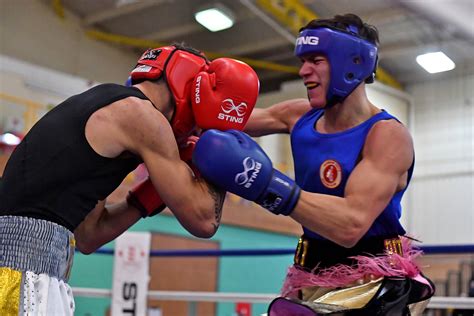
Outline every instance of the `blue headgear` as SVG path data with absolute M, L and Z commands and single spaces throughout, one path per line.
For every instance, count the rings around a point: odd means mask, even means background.
M 331 73 L 330 81 L 326 97 L 328 107 L 341 101 L 345 98 L 363 81 L 371 84 L 374 80 L 375 71 L 377 62 L 377 47 L 372 43 L 359 37 L 357 27 L 351 25 L 346 32 L 327 27 L 309 28 L 302 30 L 296 40 L 295 55 L 301 57 L 307 54 L 322 54 L 328 59 Z

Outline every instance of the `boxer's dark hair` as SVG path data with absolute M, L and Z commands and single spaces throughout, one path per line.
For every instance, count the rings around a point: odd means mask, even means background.
M 175 42 L 170 45 L 176 47 L 177 49 L 184 50 L 191 53 L 196 55 L 203 56 L 204 53 L 197 49 L 189 45 L 184 42 Z
M 346 32 L 350 24 L 358 28 L 358 35 L 362 38 L 376 45 L 376 47 L 379 43 L 379 36 L 377 28 L 374 26 L 363 22 L 361 18 L 355 14 L 349 13 L 350 14 L 337 15 L 330 19 L 315 19 L 311 21 L 305 26 L 300 29 L 300 31 L 307 29 L 317 28 L 322 27 L 327 27 L 340 30 Z

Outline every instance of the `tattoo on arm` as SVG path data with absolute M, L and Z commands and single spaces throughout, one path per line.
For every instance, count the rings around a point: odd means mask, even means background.
M 210 184 L 208 184 L 208 191 L 210 194 L 214 201 L 214 215 L 215 221 L 213 224 L 215 232 L 218 228 L 219 227 L 222 214 L 222 210 L 226 192 Z

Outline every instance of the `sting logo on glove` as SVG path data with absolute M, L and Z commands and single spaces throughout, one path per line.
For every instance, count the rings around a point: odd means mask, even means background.
M 201 100 L 200 95 L 200 89 L 202 76 L 198 76 L 195 80 L 195 103 L 198 104 L 199 104 Z
M 223 105 L 221 105 L 221 109 L 223 113 L 219 113 L 218 115 L 218 119 L 242 124 L 243 122 L 243 116 L 245 116 L 247 108 L 247 104 L 245 102 L 241 102 L 237 106 L 232 99 L 228 98 L 223 101 Z M 230 113 L 235 112 L 236 116 Z
M 273 167 L 270 159 L 255 141 L 245 133 L 234 130 L 224 132 L 214 129 L 210 129 L 202 134 L 193 153 L 193 161 L 201 173 L 203 178 L 221 188 L 249 200 L 254 201 L 275 214 L 289 215 L 293 210 L 299 198 L 301 190 L 293 180 Z
M 242 102 L 236 106 L 233 100 L 229 98 L 224 100 L 223 103 L 225 105 L 221 106 L 221 108 L 224 113 L 229 114 L 233 111 L 235 111 L 238 117 L 241 117 L 245 115 L 247 107 L 247 104 L 244 102 Z
M 235 175 L 235 181 L 238 185 L 242 185 L 246 188 L 250 188 L 252 184 L 257 177 L 260 171 L 262 164 L 249 157 L 246 157 L 242 162 L 244 169 L 244 171 Z M 250 171 L 251 173 L 249 178 L 249 175 Z

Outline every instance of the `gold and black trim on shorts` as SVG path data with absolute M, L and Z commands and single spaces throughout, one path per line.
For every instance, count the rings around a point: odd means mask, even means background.
M 295 265 L 310 270 L 317 270 L 327 268 L 339 264 L 352 266 L 357 262 L 350 257 L 361 255 L 375 256 L 396 254 L 403 255 L 402 243 L 400 236 L 392 236 L 368 238 L 360 241 L 353 247 L 346 248 L 328 240 L 313 239 L 303 235 L 299 240 L 295 251 L 294 262 Z

